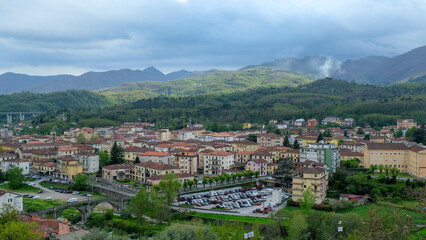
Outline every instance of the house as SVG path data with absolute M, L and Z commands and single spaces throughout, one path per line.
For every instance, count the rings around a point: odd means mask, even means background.
M 232 143 L 232 151 L 235 152 L 240 152 L 245 151 L 254 152 L 258 150 L 259 148 L 259 144 L 256 143 L 251 141 L 236 141 Z
M 325 168 L 319 167 L 309 166 L 311 167 L 300 167 L 295 169 L 293 173 L 292 188 L 292 199 L 295 201 L 301 201 L 303 198 L 303 193 L 309 188 L 311 188 L 311 191 L 315 197 L 315 203 L 320 204 L 324 201 L 326 197 L 326 193 L 328 185 L 328 174 Z
M 315 119 L 308 119 L 307 123 L 307 127 L 316 127 L 318 125 L 318 121 Z
M 80 129 L 79 129 L 74 132 L 75 133 L 75 137 L 79 137 L 77 136 L 82 135 L 86 140 L 90 140 L 94 138 L 95 136 L 96 138 L 95 130 L 89 127 L 84 127 Z
M 230 169 L 230 168 L 234 163 L 234 153 L 222 151 L 211 151 L 213 152 L 208 152 L 203 154 L 204 156 L 204 174 L 211 175 L 215 175 L 219 174 L 225 169 Z
M 146 179 L 147 187 L 147 191 L 150 192 L 152 188 L 152 186 L 157 185 L 162 181 L 163 176 L 161 175 L 154 175 L 156 176 L 149 177 Z M 176 175 L 177 176 L 177 180 L 183 185 L 183 183 L 190 180 L 194 180 L 194 175 L 186 173 L 181 173 Z
M 364 151 L 364 145 L 363 143 L 355 142 L 344 142 L 339 145 L 340 150 L 341 149 L 348 149 L 352 151 L 353 152 L 359 152 L 359 153 Z
M 292 160 L 294 162 L 299 162 L 300 149 L 294 149 L 281 153 L 281 158 L 288 158 Z
M 261 146 L 268 147 L 281 146 L 283 145 L 284 137 L 280 135 L 273 133 L 266 133 L 262 134 L 259 134 L 257 137 L 257 143 L 261 145 Z
M 144 183 L 146 183 L 147 179 L 148 178 L 153 176 L 160 175 L 160 176 L 165 175 L 169 173 L 180 174 L 181 172 L 180 168 L 178 167 L 167 164 L 158 163 L 156 162 L 149 161 L 147 162 L 136 163 L 134 168 L 131 172 L 132 178 L 137 181 Z
M 239 152 L 235 152 L 235 154 L 234 159 L 235 163 L 244 163 L 244 164 L 251 159 L 251 155 L 255 153 L 256 152 L 246 151 L 243 151 Z
M 367 194 L 363 195 L 345 194 L 340 194 L 339 196 L 339 200 L 343 200 L 351 202 L 355 203 L 354 204 L 354 206 L 358 206 L 363 205 L 369 201 L 371 199 L 369 195 Z
M 262 159 L 266 160 L 269 164 L 270 163 L 274 162 L 274 160 L 278 160 L 279 159 L 274 159 L 274 157 L 272 153 L 266 150 L 258 150 L 258 151 L 252 154 L 251 155 L 251 160 Z
M 293 124 L 294 127 L 304 127 L 305 123 L 305 120 L 303 119 L 298 119 L 294 121 Z
M 102 179 L 104 179 L 110 181 L 120 180 L 129 179 L 131 178 L 131 172 L 134 168 L 134 164 L 130 163 L 127 163 L 123 164 L 117 164 L 105 166 L 102 169 Z
M 124 159 L 126 163 L 134 163 L 135 160 L 138 155 L 139 157 L 139 154 L 144 153 L 149 151 L 149 149 L 133 146 L 128 147 L 124 148 Z
M 57 156 L 59 157 L 66 156 L 73 156 L 74 154 L 78 152 L 78 148 L 72 147 L 62 147 L 64 148 L 60 148 L 57 150 L 58 152 Z
M 271 176 L 272 175 L 273 175 L 278 168 L 279 164 L 280 163 L 267 163 L 267 175 Z
M 150 151 L 149 151 L 139 154 L 140 162 L 146 162 L 150 161 L 158 163 L 173 165 L 175 164 L 175 158 L 172 154 L 164 152 Z
M 322 121 L 322 123 L 323 125 L 331 123 L 336 123 L 340 120 L 338 119 L 340 118 L 332 116 L 329 116 L 325 117 Z
M 9 160 L 5 160 L 1 162 L 1 168 L 4 173 L 5 173 L 12 169 L 13 168 L 17 167 L 22 169 L 23 170 L 22 173 L 23 175 L 27 175 L 29 174 L 30 162 L 22 159 L 11 159 Z
M 245 166 L 245 170 L 250 170 L 254 172 L 259 171 L 259 176 L 263 176 L 267 175 L 267 166 L 268 162 L 266 160 L 262 159 L 254 159 L 256 160 L 251 160 L 247 162 Z
M 344 161 L 352 159 L 356 159 L 360 160 L 361 165 L 364 159 L 364 153 L 356 152 L 354 152 L 349 149 L 345 148 L 341 148 L 340 151 L 340 157 L 341 161 Z
M 50 239 L 51 239 L 52 234 L 56 235 L 56 236 L 70 233 L 72 224 L 66 219 L 65 218 L 59 219 L 42 219 L 31 215 L 29 216 L 24 216 L 22 220 L 29 223 L 35 222 L 36 224 L 40 226 L 39 232 L 41 232 L 43 238 Z
M 23 198 L 21 195 L 0 189 L 0 213 L 2 213 L 4 208 L 8 205 L 12 206 L 14 209 L 20 212 L 23 211 Z
M 171 134 L 169 130 L 170 129 L 161 129 L 155 132 L 157 140 L 158 141 L 160 142 L 165 141 L 169 141 L 171 138 Z
M 79 163 L 77 159 L 75 159 L 71 156 L 65 156 L 61 157 L 58 157 L 57 162 L 58 160 L 55 176 L 57 177 L 56 178 L 68 180 L 73 180 L 75 176 L 79 173 L 83 173 L 83 171 L 82 164 Z

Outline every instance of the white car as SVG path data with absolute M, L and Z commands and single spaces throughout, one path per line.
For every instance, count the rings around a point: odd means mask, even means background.
M 77 202 L 77 198 L 71 198 L 66 202 L 71 203 Z
M 32 198 L 34 199 L 39 199 L 40 197 L 41 196 L 37 195 Z
M 50 196 L 46 197 L 46 200 L 51 200 L 52 198 L 53 197 Z

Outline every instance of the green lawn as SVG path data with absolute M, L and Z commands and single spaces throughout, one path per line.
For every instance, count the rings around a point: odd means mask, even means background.
M 48 200 L 36 199 L 24 198 L 23 201 L 23 207 L 25 212 L 33 212 L 37 211 L 51 208 L 57 206 L 66 204 L 66 202 L 58 200 Z
M 69 189 L 71 186 L 71 184 L 56 183 L 54 182 L 46 181 L 42 181 L 41 183 L 40 181 L 40 185 L 46 188 L 48 188 L 52 187 L 56 189 Z
M 191 216 L 200 218 L 204 219 L 217 220 L 217 219 L 222 220 L 251 223 L 267 224 L 273 219 L 269 218 L 255 217 L 242 216 L 230 215 L 220 214 L 200 213 L 194 211 L 190 213 Z
M 13 189 L 13 191 L 10 187 L 9 184 L 2 184 L 0 187 L 1 189 L 10 190 L 14 192 L 21 193 L 36 193 L 40 190 L 42 190 L 39 188 L 30 186 L 30 185 L 25 184 L 21 187 L 17 189 Z

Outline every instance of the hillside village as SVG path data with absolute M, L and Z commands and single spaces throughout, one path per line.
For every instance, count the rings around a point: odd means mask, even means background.
M 202 124 L 192 124 L 182 129 L 171 131 L 167 129 L 156 129 L 153 123 L 129 122 L 116 127 L 91 128 L 87 127 L 70 129 L 59 137 L 53 127 L 49 135 L 13 135 L 6 129 L 2 129 L 0 163 L 2 172 L 7 172 L 16 167 L 21 168 L 24 175 L 38 175 L 71 183 L 78 174 L 96 175 L 99 181 L 118 183 L 124 181 L 133 181 L 149 191 L 162 180 L 163 176 L 171 173 L 175 175 L 185 189 L 191 181 L 195 185 L 208 182 L 202 180 L 225 174 L 240 176 L 252 175 L 273 181 L 281 162 L 287 159 L 293 163 L 292 182 L 286 189 L 295 202 L 302 200 L 306 189 L 312 189 L 316 204 L 325 203 L 329 182 L 329 177 L 347 162 L 357 162 L 353 167 L 405 173 L 417 179 L 426 178 L 426 147 L 409 139 L 405 134 L 419 127 L 413 119 L 399 119 L 395 125 L 383 127 L 380 131 L 370 128 L 355 127 L 355 120 L 350 118 L 342 120 L 336 117 L 330 116 L 319 121 L 315 119 L 288 121 L 270 120 L 268 126 L 252 123 L 243 123 L 244 130 L 229 132 L 212 132 L 205 129 Z M 105 153 L 110 156 L 119 150 L 122 160 L 114 164 L 103 161 L 101 155 Z M 2 191 L 0 198 L 15 194 L 14 206 L 22 212 L 22 195 Z

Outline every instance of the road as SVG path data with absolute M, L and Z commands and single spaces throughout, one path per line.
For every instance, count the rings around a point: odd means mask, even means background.
M 40 182 L 43 181 L 47 181 L 50 179 L 46 177 L 43 177 L 39 180 L 34 181 L 34 182 L 36 186 L 37 187 L 43 190 L 43 192 L 39 194 L 37 193 L 27 193 L 34 196 L 36 195 L 40 196 L 40 199 L 45 200 L 48 196 L 52 197 L 52 200 L 57 200 L 66 201 L 71 198 L 77 198 L 78 201 L 87 201 L 87 197 L 84 197 L 80 195 L 76 195 L 70 194 L 59 193 L 55 191 L 48 188 L 46 188 L 40 185 Z

